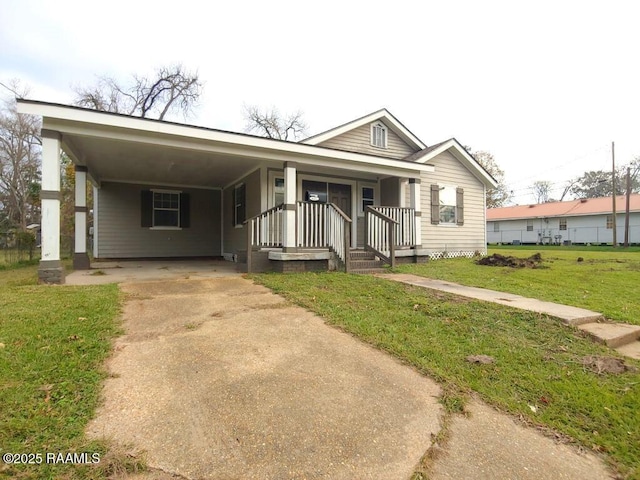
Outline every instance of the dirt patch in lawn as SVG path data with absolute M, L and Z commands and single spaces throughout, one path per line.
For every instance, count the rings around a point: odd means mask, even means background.
M 495 266 L 517 268 L 542 268 L 542 258 L 540 253 L 537 253 L 527 258 L 520 258 L 512 256 L 506 256 L 495 253 L 495 254 L 476 260 L 476 265 Z

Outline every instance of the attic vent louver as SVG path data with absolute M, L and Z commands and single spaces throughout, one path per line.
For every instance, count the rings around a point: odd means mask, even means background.
M 587 201 L 587 199 L 580 199 L 580 203 L 586 203 Z
M 532 204 L 527 207 L 529 208 L 533 208 L 536 206 Z

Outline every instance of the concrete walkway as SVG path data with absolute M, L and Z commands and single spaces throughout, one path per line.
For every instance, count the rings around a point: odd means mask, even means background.
M 602 314 L 581 308 L 563 305 L 507 293 L 482 288 L 470 287 L 450 282 L 408 274 L 383 274 L 378 277 L 413 285 L 433 289 L 467 297 L 500 304 L 516 308 L 545 314 L 559 318 L 568 324 L 575 325 L 603 320 Z
M 466 297 L 499 304 L 520 309 L 544 314 L 555 317 L 586 332 L 596 341 L 615 349 L 619 353 L 631 358 L 640 359 L 640 326 L 621 323 L 606 322 L 604 316 L 600 313 L 576 307 L 559 304 L 488 289 L 466 286 L 442 280 L 432 279 L 410 274 L 380 274 L 379 277 L 412 285 L 446 292 Z

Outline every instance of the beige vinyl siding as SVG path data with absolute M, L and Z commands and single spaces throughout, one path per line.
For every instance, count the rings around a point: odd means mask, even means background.
M 246 251 L 246 226 L 238 227 L 234 226 L 234 201 L 233 197 L 234 187 L 239 184 L 244 183 L 246 188 L 246 218 L 248 219 L 261 213 L 261 194 L 260 171 L 257 170 L 227 188 L 223 190 L 224 216 L 224 253 L 237 253 L 240 251 Z
M 221 256 L 220 215 L 220 191 L 210 190 L 127 184 L 104 182 L 98 190 L 97 229 L 98 235 L 97 239 L 99 258 L 136 258 L 210 256 Z M 141 227 L 141 190 L 160 188 L 188 193 L 190 197 L 190 227 L 179 230 L 152 230 L 147 227 Z
M 387 127 L 387 148 L 379 148 L 371 145 L 371 124 L 367 124 L 337 136 L 317 145 L 346 151 L 361 153 L 392 158 L 397 159 L 401 159 L 417 151 L 403 141 L 397 134 Z
M 435 252 L 473 251 L 477 250 L 482 251 L 486 249 L 485 236 L 484 185 L 454 157 L 449 152 L 444 152 L 427 163 L 436 169 L 433 173 L 421 173 L 422 247 Z M 464 225 L 431 225 L 430 184 L 441 184 L 464 188 Z

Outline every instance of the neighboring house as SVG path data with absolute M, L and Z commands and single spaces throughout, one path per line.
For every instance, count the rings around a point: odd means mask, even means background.
M 565 244 L 575 243 L 586 244 L 613 244 L 613 200 L 611 196 L 602 198 L 586 199 L 488 209 L 487 214 L 487 233 L 488 243 L 501 243 L 542 244 L 546 243 Z M 630 201 L 629 243 L 640 244 L 640 194 L 631 194 Z M 618 243 L 623 243 L 625 234 L 625 218 L 626 196 L 616 196 L 616 234 Z
M 87 218 L 85 178 L 93 184 L 93 254 L 96 259 L 219 256 L 246 264 L 248 270 L 299 270 L 350 266 L 352 249 L 365 248 L 389 263 L 417 261 L 431 257 L 466 255 L 486 251 L 484 191 L 496 183 L 454 138 L 429 148 L 385 109 L 296 143 L 186 125 L 121 115 L 38 101 L 18 100 L 19 113 L 40 115 L 43 119 L 42 214 L 42 242 L 41 281 L 63 282 L 59 258 L 60 167 L 59 152 L 61 147 L 76 165 L 76 229 L 74 265 L 78 268 L 89 268 L 86 244 Z

